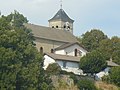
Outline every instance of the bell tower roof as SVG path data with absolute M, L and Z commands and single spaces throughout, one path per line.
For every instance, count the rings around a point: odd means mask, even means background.
M 56 21 L 60 20 L 65 22 L 69 22 L 73 23 L 75 21 L 69 18 L 69 17 L 62 8 L 55 14 L 55 16 L 54 17 L 47 21 L 50 21 L 48 22 L 52 21 Z

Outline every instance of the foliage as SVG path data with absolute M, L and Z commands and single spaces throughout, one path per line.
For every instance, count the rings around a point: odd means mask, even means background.
M 46 70 L 47 73 L 50 74 L 60 74 L 61 68 L 58 63 L 52 63 L 51 65 L 50 63 Z
M 102 77 L 102 81 L 107 82 L 105 83 L 110 83 L 110 79 L 109 75 L 106 75 Z
M 61 69 L 60 74 L 67 75 L 71 75 L 75 73 L 71 72 L 68 72 L 64 70 L 62 70 Z
M 101 41 L 107 38 L 106 34 L 105 36 L 104 33 L 102 31 L 95 29 L 91 30 L 89 33 L 89 31 L 82 35 L 82 43 L 87 50 L 90 51 L 94 50 L 99 47 L 99 45 L 100 41 Z
M 22 24 L 27 22 L 27 19 L 21 14 L 19 14 L 16 10 L 15 13 L 5 16 L 0 17 L 0 86 L 2 90 L 39 90 L 43 90 L 42 86 L 46 86 L 43 84 L 47 83 L 45 84 L 49 87 L 51 83 L 48 76 L 44 74 L 44 71 L 41 66 L 42 58 L 42 57 L 39 53 L 34 46 L 33 39 L 33 37 L 30 30 L 29 30 Z
M 73 74 L 71 74 L 70 77 L 71 78 L 74 80 L 74 84 L 77 84 L 78 80 L 78 78 Z
M 80 67 L 84 72 L 85 73 L 91 73 L 92 74 L 100 72 L 100 71 L 105 69 L 107 65 L 103 54 L 98 51 L 91 51 L 93 52 L 89 53 L 85 56 L 80 59 Z
M 100 42 L 98 50 L 101 52 L 103 52 L 106 57 L 106 60 L 110 60 L 108 59 L 112 58 L 114 62 L 120 65 L 120 38 L 116 37 L 112 37 L 111 39 L 106 39 Z
M 110 72 L 109 77 L 110 75 L 110 81 L 120 87 L 120 66 L 118 67 L 113 67 Z
M 93 81 L 86 79 L 81 79 L 83 80 L 79 80 L 77 85 L 79 89 L 80 90 L 97 90 L 95 86 Z

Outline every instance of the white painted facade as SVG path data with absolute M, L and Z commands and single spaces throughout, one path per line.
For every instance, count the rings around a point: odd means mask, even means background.
M 58 60 L 60 61 L 56 61 L 60 66 L 62 70 L 69 72 L 73 72 L 74 74 L 81 75 L 83 74 L 83 71 L 79 69 L 79 63 L 77 62 L 64 61 L 61 60 L 62 61 Z M 64 62 L 66 63 L 66 66 L 64 68 Z
M 43 67 L 45 71 L 46 69 L 47 68 L 49 64 L 55 63 L 55 60 L 47 55 L 44 55 L 44 62 Z
M 81 57 L 85 55 L 86 55 L 87 51 L 81 47 L 77 44 L 75 44 L 73 45 L 61 50 L 57 50 L 56 49 L 55 54 L 67 55 L 71 56 L 75 56 L 75 49 L 77 49 L 78 53 L 78 55 L 76 55 Z
M 43 67 L 45 71 L 46 69 L 47 68 L 49 64 L 56 63 L 58 63 L 60 65 L 61 69 L 66 71 L 69 72 L 73 72 L 75 74 L 79 75 L 83 75 L 83 71 L 79 69 L 79 62 L 63 61 L 64 60 L 55 60 L 47 55 L 44 55 L 44 66 Z M 65 64 L 64 65 L 64 63 L 65 63 Z

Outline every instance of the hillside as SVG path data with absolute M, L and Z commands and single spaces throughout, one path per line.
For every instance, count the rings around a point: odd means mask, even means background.
M 67 75 L 54 75 L 52 76 L 51 77 L 52 81 L 55 88 L 55 90 L 79 90 L 77 86 L 76 84 L 75 86 L 73 79 L 69 77 L 71 76 Z M 112 84 L 108 84 L 104 82 L 100 81 L 95 81 L 95 86 L 96 86 L 98 90 L 120 90 L 120 88 L 119 88 L 116 86 Z
M 96 87 L 101 90 L 120 90 L 120 88 L 119 88 L 116 86 L 112 84 L 108 84 L 101 81 L 96 81 L 98 82 L 95 82 Z

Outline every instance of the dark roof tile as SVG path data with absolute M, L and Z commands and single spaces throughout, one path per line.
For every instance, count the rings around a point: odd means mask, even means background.
M 73 24 L 74 20 L 70 19 L 63 9 L 60 9 L 55 15 L 52 19 L 48 20 L 49 21 L 55 20 L 53 21 L 58 20 L 59 20 L 67 22 L 72 22 Z
M 75 36 L 73 35 L 68 31 L 58 29 L 54 29 L 49 27 L 40 26 L 32 24 L 24 24 L 27 28 L 31 29 L 34 36 L 34 37 L 41 38 L 45 39 L 58 41 L 65 42 L 78 42 Z

